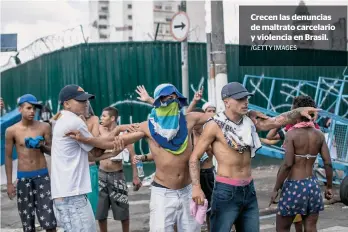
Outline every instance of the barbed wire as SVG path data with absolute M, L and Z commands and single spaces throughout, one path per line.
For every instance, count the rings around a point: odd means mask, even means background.
M 48 53 L 64 48 L 87 42 L 85 35 L 84 34 L 83 27 L 84 26 L 80 25 L 73 28 L 68 29 L 56 34 L 46 36 L 38 39 L 34 41 L 25 47 L 19 50 L 15 56 L 10 57 L 6 64 L 0 66 L 0 72 L 13 67 L 20 64 L 36 58 L 44 54 Z
M 66 48 L 80 44 L 84 43 L 88 43 L 99 42 L 100 39 L 91 37 L 92 32 L 98 33 L 98 26 L 92 24 L 87 25 L 79 25 L 75 27 L 67 29 L 58 33 L 39 38 L 34 41 L 25 47 L 21 49 L 13 56 L 9 57 L 8 62 L 0 66 L 0 72 L 1 72 L 34 59 L 45 54 L 53 52 L 61 49 Z M 205 32 L 203 37 L 201 36 L 202 30 L 205 31 L 204 29 L 197 25 L 197 26 L 189 30 L 188 42 L 206 42 Z M 143 40 L 141 41 L 153 41 L 155 38 L 155 31 L 150 31 L 144 28 L 150 28 L 143 25 L 134 25 L 138 34 L 142 34 Z M 174 39 L 170 38 L 166 35 L 162 34 L 158 34 L 156 39 L 162 41 L 174 41 Z M 117 27 L 114 25 L 110 25 L 110 31 L 115 29 Z M 111 39 L 110 38 L 109 42 L 119 42 Z M 228 40 L 227 41 L 231 42 L 236 40 Z

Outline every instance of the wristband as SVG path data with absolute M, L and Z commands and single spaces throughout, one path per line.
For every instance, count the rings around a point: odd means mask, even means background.
M 144 161 L 148 161 L 148 157 L 145 155 L 144 154 L 145 159 L 144 157 Z

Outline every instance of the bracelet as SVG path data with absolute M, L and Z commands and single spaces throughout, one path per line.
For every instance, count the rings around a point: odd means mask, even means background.
M 148 161 L 148 157 L 145 155 L 144 154 L 145 159 L 144 157 L 144 161 Z

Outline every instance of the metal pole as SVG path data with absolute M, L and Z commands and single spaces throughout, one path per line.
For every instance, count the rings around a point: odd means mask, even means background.
M 219 112 L 224 111 L 225 107 L 221 99 L 221 91 L 223 86 L 227 84 L 227 72 L 226 57 L 226 53 L 224 37 L 224 29 L 223 6 L 223 1 L 211 1 L 211 23 L 212 27 L 211 36 L 212 59 L 211 61 L 212 67 L 211 72 L 215 77 L 215 103 L 217 107 L 216 111 Z M 218 164 L 214 156 L 213 162 L 216 172 L 218 169 Z
M 208 95 L 208 101 L 213 103 L 216 104 L 215 95 L 215 76 L 213 72 L 212 71 L 213 69 L 211 51 L 211 31 L 212 33 L 211 24 L 211 0 L 205 0 L 205 19 L 206 29 L 205 27 L 206 32 L 207 44 L 206 43 L 207 65 L 207 75 Z
M 183 95 L 188 99 L 190 99 L 189 94 L 189 86 L 188 67 L 188 46 L 187 37 L 185 40 L 181 42 L 181 50 L 182 68 L 182 87 Z M 186 12 L 186 1 L 181 1 L 181 3 L 180 7 L 181 11 Z
M 226 51 L 224 37 L 224 29 L 223 6 L 223 1 L 211 1 L 211 21 L 213 26 L 212 29 L 212 60 L 214 64 L 215 76 L 215 91 L 216 95 L 217 112 L 221 112 L 225 109 L 224 104 L 221 99 L 221 93 L 222 87 L 228 83 L 227 73 L 226 56 Z
M 215 93 L 214 89 L 215 87 L 214 80 L 214 76 L 211 76 L 211 71 L 210 73 L 211 67 L 210 68 L 211 62 L 211 33 L 208 33 L 206 34 L 207 38 L 207 44 L 206 48 L 207 60 L 207 75 L 208 93 L 208 101 L 216 104 L 215 101 Z

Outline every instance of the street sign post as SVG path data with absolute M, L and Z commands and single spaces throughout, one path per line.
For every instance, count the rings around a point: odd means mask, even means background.
M 188 15 L 184 12 L 180 11 L 181 12 L 176 13 L 172 18 L 170 26 L 171 32 L 172 35 L 175 40 L 179 41 L 183 41 L 187 38 L 190 26 L 190 23 Z
M 16 52 L 17 50 L 17 34 L 0 34 L 1 42 L 1 52 Z

